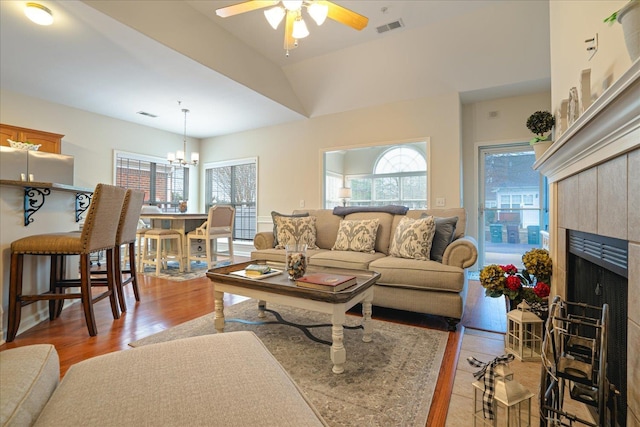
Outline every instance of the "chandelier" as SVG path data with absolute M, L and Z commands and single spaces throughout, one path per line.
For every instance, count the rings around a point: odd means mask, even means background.
M 184 166 L 197 165 L 199 160 L 199 155 L 196 151 L 191 153 L 191 160 L 190 162 L 186 160 L 187 144 L 186 124 L 187 122 L 187 113 L 189 113 L 189 110 L 184 108 L 180 111 L 182 111 L 184 115 L 184 122 L 183 145 L 183 150 L 179 150 L 175 153 L 172 152 L 168 153 L 167 158 L 170 164 L 172 165 L 175 163 Z M 180 100 L 178 103 L 180 104 Z

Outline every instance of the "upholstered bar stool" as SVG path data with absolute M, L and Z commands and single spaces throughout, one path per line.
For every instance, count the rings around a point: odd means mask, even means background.
M 144 255 L 142 261 L 142 265 L 152 265 L 156 267 L 156 275 L 159 275 L 163 266 L 166 267 L 168 259 L 174 259 L 178 261 L 180 273 L 184 270 L 183 264 L 182 241 L 182 235 L 178 230 L 166 229 L 158 229 L 154 228 L 146 231 L 144 234 Z
M 137 230 L 141 207 L 144 199 L 144 192 L 130 189 L 126 193 L 116 236 L 114 252 L 114 285 L 117 292 L 120 308 L 122 312 L 126 312 L 126 302 L 124 296 L 124 286 L 131 283 L 136 301 L 140 301 L 137 277 L 136 258 L 136 252 L 135 248 L 137 235 Z M 106 275 L 108 270 L 100 270 L 98 271 L 92 271 L 92 275 Z M 122 267 L 121 258 L 128 258 L 129 268 Z M 122 257 L 121 250 L 124 245 L 126 257 Z M 99 283 L 106 283 L 105 279 L 99 279 Z M 129 275 L 125 280 L 124 275 Z
M 62 303 L 67 299 L 81 299 L 88 330 L 91 336 L 95 336 L 97 332 L 93 308 L 93 304 L 105 298 L 109 298 L 114 319 L 120 318 L 113 283 L 114 261 L 113 254 L 115 241 L 126 190 L 118 187 L 102 184 L 98 184 L 95 189 L 82 232 L 55 233 L 30 236 L 11 242 L 11 258 L 7 342 L 13 341 L 18 331 L 21 318 L 21 308 L 38 301 L 45 300 L 49 301 L 49 319 L 54 320 L 62 308 Z M 49 291 L 34 295 L 23 295 L 23 268 L 25 255 L 47 256 L 51 257 L 51 273 Z M 107 255 L 107 281 L 100 286 L 106 286 L 107 290 L 97 295 L 92 295 L 92 284 L 90 268 L 90 254 L 104 249 Z M 67 255 L 80 255 L 80 280 L 64 280 L 64 268 L 58 268 Z M 65 293 L 66 287 L 80 287 L 80 292 Z

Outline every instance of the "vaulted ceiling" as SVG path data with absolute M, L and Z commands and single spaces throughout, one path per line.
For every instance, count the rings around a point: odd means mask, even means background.
M 40 2 L 52 10 L 56 21 L 49 27 L 41 27 L 29 22 L 23 13 L 24 1 L 0 1 L 0 79 L 1 89 L 181 134 L 184 117 L 179 108 L 189 108 L 188 132 L 191 137 L 205 138 L 399 101 L 458 92 L 464 102 L 549 90 L 550 80 L 548 1 L 498 1 L 427 1 L 417 0 L 335 1 L 343 6 L 370 18 L 368 26 L 360 32 L 329 19 L 320 27 L 308 21 L 310 33 L 287 58 L 283 47 L 284 29 L 272 30 L 260 10 L 226 18 L 217 17 L 215 10 L 238 1 L 93 0 L 81 1 L 45 1 Z M 375 28 L 400 20 L 404 26 L 380 34 Z M 155 119 L 137 112 L 153 113 Z

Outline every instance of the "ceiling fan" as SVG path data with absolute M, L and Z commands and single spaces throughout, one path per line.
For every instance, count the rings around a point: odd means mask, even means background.
M 251 0 L 217 9 L 215 14 L 224 18 L 255 10 L 267 8 L 264 12 L 266 19 L 273 28 L 277 29 L 284 18 L 285 22 L 284 49 L 289 57 L 289 50 L 298 46 L 298 40 L 310 35 L 302 15 L 302 8 L 306 8 L 307 12 L 318 25 L 322 25 L 327 17 L 357 30 L 361 30 L 367 26 L 368 18 L 330 1 L 322 0 L 270 1 L 256 0 Z

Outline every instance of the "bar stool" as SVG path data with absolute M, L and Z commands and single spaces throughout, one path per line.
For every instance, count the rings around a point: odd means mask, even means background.
M 163 265 L 166 269 L 167 262 L 170 258 L 178 260 L 179 266 L 179 271 L 183 272 L 182 234 L 178 230 L 166 229 L 158 229 L 154 228 L 147 230 L 144 234 L 144 255 L 142 261 L 143 266 L 148 264 L 156 267 L 156 275 L 159 275 Z M 174 252 L 172 246 L 177 249 Z M 155 241 L 154 245 L 151 241 Z
M 8 315 L 7 342 L 12 342 L 15 338 L 19 328 L 22 307 L 43 300 L 49 301 L 49 316 L 51 321 L 58 317 L 65 299 L 81 299 L 88 330 L 91 337 L 97 335 L 93 304 L 105 298 L 109 298 L 114 319 L 119 319 L 119 314 L 114 287 L 113 259 L 114 245 L 126 189 L 99 183 L 95 189 L 82 232 L 54 233 L 28 236 L 11 243 L 11 258 Z M 23 295 L 23 271 L 25 255 L 43 255 L 51 257 L 51 271 L 49 291 L 34 295 Z M 101 250 L 106 250 L 107 266 L 107 282 L 98 285 L 107 287 L 107 291 L 92 296 L 92 282 L 90 268 L 90 254 Z M 69 255 L 80 255 L 80 280 L 64 280 L 63 258 Z M 80 292 L 65 293 L 66 288 L 80 286 Z
M 131 282 L 136 301 L 140 301 L 137 277 L 135 243 L 136 245 L 137 230 L 141 207 L 144 199 L 144 192 L 130 189 L 126 192 L 115 241 L 114 256 L 115 261 L 114 266 L 115 288 L 117 292 L 120 308 L 123 313 L 127 311 L 124 295 L 124 287 Z M 129 268 L 122 267 L 121 258 L 127 258 L 129 261 Z M 92 275 L 105 275 L 108 270 L 100 270 L 98 271 L 92 271 Z M 121 251 L 123 244 L 125 247 L 125 257 L 122 257 Z M 129 274 L 129 278 L 123 279 L 125 274 Z M 105 279 L 99 279 L 99 283 L 104 283 Z

